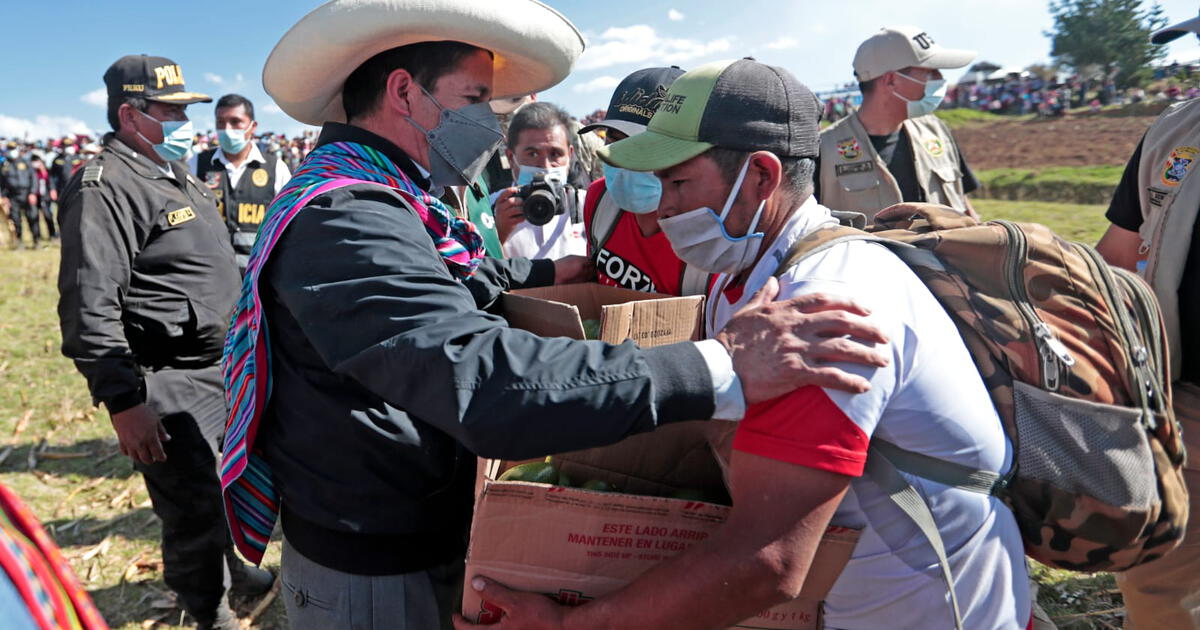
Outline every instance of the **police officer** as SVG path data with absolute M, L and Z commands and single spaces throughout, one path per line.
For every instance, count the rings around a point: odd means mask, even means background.
M 61 151 L 55 156 L 50 165 L 51 188 L 56 201 L 60 199 L 64 188 L 74 173 L 84 164 L 85 160 L 79 153 L 78 146 L 73 138 L 67 137 L 61 141 Z
M 239 94 L 227 94 L 218 100 L 215 109 L 216 126 L 219 146 L 201 153 L 196 160 L 195 175 L 205 182 L 216 197 L 218 209 L 224 218 L 230 232 L 239 270 L 244 272 L 250 251 L 266 210 L 274 197 L 290 178 L 288 166 L 275 155 L 264 156 L 254 140 L 257 123 L 254 116 L 254 106 L 249 100 Z
M 186 90 L 179 65 L 162 57 L 131 55 L 117 60 L 104 75 L 108 96 L 108 119 L 114 131 L 104 136 L 102 152 L 69 180 L 61 203 L 62 253 L 59 312 L 64 352 L 86 378 L 94 401 L 106 405 L 122 451 L 143 475 L 156 513 L 163 522 L 164 579 L 201 628 L 240 628 L 226 598 L 231 573 L 233 587 L 264 591 L 271 581 L 269 573 L 250 570 L 232 556 L 229 538 L 215 464 L 226 415 L 218 362 L 239 282 L 233 251 L 212 193 L 180 163 L 192 146 L 192 129 L 184 110 L 187 104 L 212 101 L 209 97 Z
M 16 143 L 8 142 L 6 150 L 6 159 L 0 171 L 0 186 L 3 190 L 1 196 L 8 198 L 10 219 L 14 226 L 17 247 L 22 247 L 22 217 L 29 224 L 34 248 L 38 245 L 40 232 L 36 205 L 37 201 L 33 191 L 35 180 L 33 168 L 27 158 L 22 154 Z
M 933 114 L 946 92 L 941 70 L 966 66 L 977 54 L 973 51 L 942 48 L 924 30 L 906 25 L 882 29 L 859 46 L 852 64 L 864 99 L 859 110 L 822 131 L 818 173 L 814 182 L 819 202 L 832 209 L 865 213 L 870 220 L 882 208 L 904 201 L 937 203 L 951 206 L 964 213 L 975 215 L 966 196 L 979 186 L 977 180 L 964 159 L 948 127 Z

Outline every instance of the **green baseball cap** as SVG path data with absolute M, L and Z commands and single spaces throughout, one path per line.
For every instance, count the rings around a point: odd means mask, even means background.
M 701 154 L 715 146 L 729 149 L 749 151 L 768 150 L 780 157 L 818 157 L 820 103 L 810 90 L 785 69 L 766 65 L 749 58 L 706 64 L 681 75 L 671 86 L 645 132 L 614 143 L 598 150 L 599 157 L 610 165 L 636 171 L 657 171 L 677 165 Z

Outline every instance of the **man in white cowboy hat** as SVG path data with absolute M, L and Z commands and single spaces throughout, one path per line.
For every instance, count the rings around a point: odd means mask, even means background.
M 910 25 L 883 28 L 860 45 L 852 62 L 863 99 L 860 109 L 822 131 L 815 195 L 830 209 L 861 212 L 872 218 L 879 210 L 899 202 L 929 202 L 947 205 L 969 214 L 974 214 L 966 195 L 978 187 L 978 181 L 966 163 L 948 127 L 933 114 L 946 92 L 941 70 L 966 66 L 977 54 L 973 51 L 943 48 L 924 30 Z
M 1164 557 L 1118 575 L 1118 583 L 1126 604 L 1126 629 L 1200 629 L 1200 501 L 1200 335 L 1193 324 L 1200 320 L 1200 189 L 1200 176 L 1191 175 L 1200 153 L 1200 100 L 1194 99 L 1171 106 L 1151 125 L 1130 159 L 1105 215 L 1112 223 L 1096 247 L 1109 263 L 1140 273 L 1149 282 L 1162 306 L 1170 347 L 1173 405 L 1189 453 L 1184 472 L 1190 500 L 1190 516 L 1183 544 Z M 1200 17 L 1195 17 L 1153 33 L 1152 42 L 1163 45 L 1185 35 L 1200 33 Z
M 231 407 L 222 465 L 226 510 L 235 542 L 249 559 L 259 562 L 279 515 L 284 536 L 281 583 L 292 628 L 432 629 L 447 624 L 457 601 L 472 505 L 475 455 L 524 458 L 604 444 L 681 419 L 742 417 L 745 406 L 814 382 L 860 392 L 867 387 L 862 378 L 818 364 L 843 358 L 876 365 L 887 362 L 870 348 L 883 335 L 841 309 L 864 313 L 849 300 L 810 299 L 745 310 L 712 340 L 652 348 L 539 337 L 507 327 L 502 319 L 480 310 L 506 288 L 574 280 L 588 269 L 545 261 L 484 259 L 482 239 L 437 199 L 439 189 L 473 182 L 501 140 L 489 99 L 543 90 L 563 79 L 584 46 L 579 32 L 562 15 L 534 0 L 336 0 L 314 10 L 283 36 L 266 63 L 263 86 L 285 112 L 303 122 L 324 126 L 317 144 L 267 212 L 251 255 L 225 353 L 225 384 Z

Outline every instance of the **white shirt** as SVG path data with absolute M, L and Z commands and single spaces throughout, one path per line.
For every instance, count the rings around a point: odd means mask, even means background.
M 234 166 L 219 147 L 215 151 L 212 157 L 212 164 L 222 164 L 227 172 L 231 190 L 236 190 L 241 177 L 249 165 L 254 162 L 266 164 L 266 160 L 256 143 L 251 141 L 251 149 L 245 160 L 238 166 Z M 291 178 L 291 174 L 284 160 L 277 159 L 275 169 L 275 194 L 277 195 Z M 194 173 L 198 173 L 198 156 L 194 156 L 189 162 L 189 168 Z
M 948 629 L 953 627 L 946 589 L 933 549 L 914 525 L 861 470 L 869 440 L 876 435 L 903 448 L 978 469 L 1002 472 L 1010 468 L 1013 453 L 983 382 L 952 321 L 934 297 L 906 265 L 879 244 L 852 241 L 811 256 L 781 275 L 779 300 L 819 292 L 850 297 L 872 311 L 869 319 L 891 339 L 885 348 L 891 362 L 886 369 L 840 363 L 836 366 L 869 379 L 871 391 L 858 395 L 818 388 L 803 388 L 790 395 L 809 403 L 813 413 L 797 419 L 789 406 L 777 412 L 756 410 L 741 422 L 736 448 L 800 465 L 852 475 L 850 487 L 832 523 L 864 529 L 853 555 L 825 602 L 825 625 L 831 629 L 894 628 Z M 1031 608 L 1022 541 L 1013 514 L 999 499 L 904 475 L 927 501 L 944 539 L 966 628 L 977 630 L 1024 630 Z M 780 237 L 769 246 L 733 303 L 724 289 L 728 276 L 719 277 L 710 296 L 709 329 L 719 329 L 775 272 L 789 247 L 806 233 L 833 222 L 828 210 L 810 198 L 790 219 Z

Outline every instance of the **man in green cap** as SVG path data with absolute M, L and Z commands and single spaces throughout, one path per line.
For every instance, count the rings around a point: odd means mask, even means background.
M 863 302 L 888 338 L 884 352 L 893 360 L 885 367 L 836 364 L 870 381 L 871 389 L 859 395 L 812 385 L 749 407 L 737 429 L 730 464 L 732 511 L 723 527 L 687 551 L 652 568 L 626 587 L 575 608 L 559 607 L 544 596 L 512 592 L 483 576 L 467 576 L 484 601 L 505 611 L 500 630 L 626 628 L 722 629 L 797 597 L 806 581 L 822 582 L 809 572 L 822 534 L 830 524 L 862 530 L 851 557 L 827 594 L 807 592 L 823 602 L 824 627 L 1020 630 L 1030 623 L 1031 605 L 1021 536 L 1012 513 L 998 498 L 909 477 L 933 514 L 953 580 L 943 579 L 938 553 L 866 466 L 868 446 L 877 440 L 974 469 L 1003 473 L 1011 467 L 1012 450 L 974 363 L 946 312 L 911 270 L 888 250 L 867 241 L 840 242 L 781 270 L 789 247 L 812 232 L 835 223 L 832 212 L 812 198 L 812 181 L 818 149 L 819 103 L 812 93 L 785 70 L 746 59 L 704 65 L 677 78 L 644 133 L 602 148 L 600 158 L 620 168 L 654 172 L 663 184 L 658 221 L 677 254 L 688 264 L 718 274 L 706 307 L 708 332 L 718 331 L 738 309 L 770 301 L 758 291 L 778 285 L 779 299 L 824 292 Z

